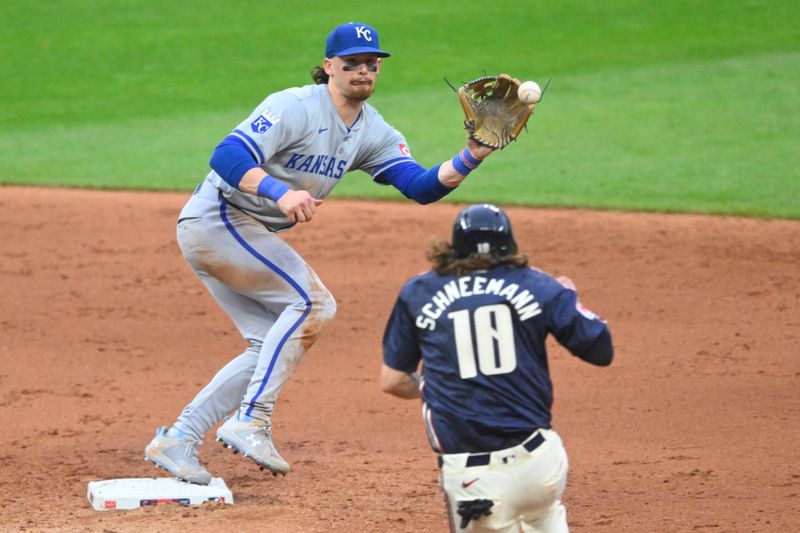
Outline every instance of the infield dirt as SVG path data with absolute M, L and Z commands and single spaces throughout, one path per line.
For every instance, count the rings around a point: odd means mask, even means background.
M 213 475 L 225 478 L 237 504 L 190 507 L 166 505 L 132 511 L 94 512 L 85 497 L 89 480 L 163 475 L 143 459 L 143 450 L 158 426 L 168 424 L 215 371 L 243 349 L 244 341 L 183 261 L 174 238 L 175 220 L 187 193 L 143 193 L 0 187 L 0 493 L 0 529 L 11 531 L 344 531 L 439 532 L 448 530 L 435 457 L 427 445 L 417 403 L 383 395 L 378 386 L 383 327 L 399 287 L 409 277 L 428 268 L 423 254 L 431 236 L 446 238 L 459 205 L 326 200 L 311 223 L 282 234 L 314 268 L 337 298 L 339 313 L 281 393 L 274 420 L 276 444 L 294 471 L 276 479 L 219 446 L 209 434 L 199 454 Z M 800 221 L 516 208 L 508 208 L 520 246 L 540 269 L 575 280 L 583 303 L 609 320 L 617 355 L 610 368 L 590 367 L 551 342 L 551 370 L 555 389 L 554 428 L 562 435 L 572 464 L 564 500 L 573 532 L 798 531 L 800 520 Z

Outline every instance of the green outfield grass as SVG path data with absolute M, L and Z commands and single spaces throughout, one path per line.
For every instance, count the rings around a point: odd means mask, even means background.
M 322 59 L 325 35 L 338 23 L 361 19 L 380 29 L 383 48 L 394 52 L 385 64 L 372 104 L 406 136 L 417 160 L 428 167 L 454 155 L 464 142 L 460 106 L 443 79 L 456 83 L 487 72 L 505 72 L 551 85 L 529 125 L 529 131 L 508 148 L 494 155 L 447 200 L 460 202 L 491 201 L 507 204 L 667 211 L 800 218 L 800 0 L 554 1 L 414 1 L 385 6 L 344 0 L 334 10 L 329 2 L 312 0 L 288 7 L 278 2 L 145 1 L 119 0 L 25 2 L 12 0 L 0 4 L 0 183 L 189 190 L 206 174 L 212 148 L 270 92 L 310 82 L 309 70 Z M 372 198 L 400 198 L 394 189 L 374 185 L 366 173 L 347 173 L 333 195 Z

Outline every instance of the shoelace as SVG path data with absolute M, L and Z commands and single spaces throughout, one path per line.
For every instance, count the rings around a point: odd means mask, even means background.
M 260 425 L 254 429 L 254 434 L 262 433 L 267 437 L 265 442 L 271 453 L 277 454 L 277 451 L 272 441 L 271 434 L 271 424 L 263 424 L 265 425 Z
M 267 425 L 262 426 L 256 429 L 256 432 L 263 432 L 266 436 L 268 440 L 268 442 L 271 442 L 271 427 Z

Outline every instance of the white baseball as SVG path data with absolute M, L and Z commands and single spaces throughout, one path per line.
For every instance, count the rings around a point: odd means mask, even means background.
M 534 104 L 540 101 L 542 94 L 540 86 L 535 81 L 526 81 L 521 83 L 518 89 L 518 98 L 524 103 L 529 105 Z

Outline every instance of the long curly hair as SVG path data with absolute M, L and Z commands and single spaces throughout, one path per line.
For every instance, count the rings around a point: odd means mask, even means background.
M 481 253 L 475 252 L 465 258 L 457 258 L 451 244 L 439 239 L 433 239 L 426 253 L 426 258 L 431 262 L 433 270 L 442 275 L 449 275 L 453 274 L 460 276 L 475 270 L 487 270 L 502 265 L 508 265 L 518 268 L 528 267 L 529 260 L 526 255 L 518 253 L 504 256 L 498 256 L 492 253 Z
M 311 72 L 311 77 L 315 84 L 327 84 L 329 79 L 329 75 L 325 72 L 322 66 L 318 65 L 313 68 Z

